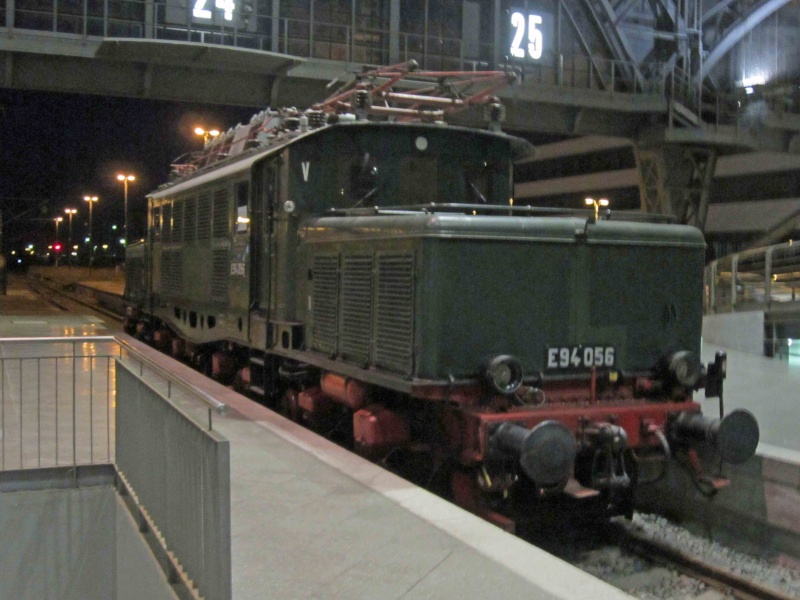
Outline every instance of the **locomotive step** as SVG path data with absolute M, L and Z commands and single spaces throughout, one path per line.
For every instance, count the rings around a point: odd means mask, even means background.
M 248 391 L 256 395 L 263 397 L 265 396 L 265 392 L 264 388 L 259 386 L 252 385 L 248 387 Z
M 263 358 L 262 357 L 254 356 L 250 356 L 249 361 L 252 364 L 260 367 L 264 367 L 265 366 L 265 362 Z
M 581 485 L 578 481 L 571 477 L 564 489 L 564 494 L 576 499 L 585 499 L 595 497 L 599 495 L 599 491 L 591 488 L 587 488 Z

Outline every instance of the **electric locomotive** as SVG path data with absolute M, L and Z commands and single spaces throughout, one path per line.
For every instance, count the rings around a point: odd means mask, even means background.
M 727 362 L 722 354 L 706 367 L 699 362 L 705 241 L 697 229 L 659 220 L 644 222 L 642 215 L 520 206 L 513 198 L 512 163 L 532 151 L 530 144 L 498 130 L 504 111 L 492 91 L 509 80 L 508 73 L 420 73 L 410 64 L 366 72 L 310 110 L 265 111 L 207 144 L 202 154 L 176 167 L 175 179 L 149 195 L 147 239 L 127 253 L 129 330 L 235 384 L 294 419 L 350 445 L 354 450 L 453 497 L 458 503 L 511 531 L 554 508 L 592 506 L 604 515 L 631 514 L 634 489 L 678 455 L 694 468 L 697 480 L 714 489 L 724 482 L 703 474 L 697 451 L 710 445 L 727 462 L 742 463 L 755 453 L 759 427 L 750 413 L 736 410 L 720 420 L 703 416 L 692 394 L 703 387 L 709 396 L 720 396 Z M 446 125 L 445 118 L 459 109 L 485 114 L 488 129 Z

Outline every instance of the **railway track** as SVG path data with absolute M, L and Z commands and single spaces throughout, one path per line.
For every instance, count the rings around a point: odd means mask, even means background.
M 539 531 L 526 537 L 528 541 L 641 600 L 791 600 L 800 600 L 800 570 L 785 566 L 781 560 L 757 558 L 691 533 L 684 528 L 659 517 L 636 513 L 632 521 L 614 519 L 609 523 L 566 526 L 562 524 L 557 531 Z
M 616 545 L 653 563 L 661 565 L 698 580 L 730 597 L 746 600 L 797 600 L 800 595 L 787 590 L 783 590 L 756 580 L 742 573 L 738 573 L 730 569 L 664 541 L 656 539 L 629 524 L 611 527 L 611 537 Z
M 41 278 L 32 277 L 28 277 L 26 282 L 30 290 L 39 295 L 47 302 L 65 312 L 74 311 L 76 306 L 89 309 L 106 319 L 109 319 L 120 324 L 124 319 L 124 315 L 116 311 L 111 310 L 76 294 L 66 291 L 63 285 L 53 283 Z

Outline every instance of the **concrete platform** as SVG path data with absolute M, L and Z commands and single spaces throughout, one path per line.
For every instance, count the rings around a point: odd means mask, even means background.
M 174 363 L 171 370 L 231 407 L 228 417 L 214 417 L 214 429 L 231 441 L 231 481 L 233 592 L 236 600 L 271 598 L 405 598 L 579 598 L 616 599 L 630 596 L 371 463 L 364 460 L 234 392 L 207 379 L 182 364 Z M 173 391 L 173 397 L 183 410 L 201 420 L 206 419 L 206 409 L 187 396 Z M 155 359 L 160 355 L 146 346 L 141 350 Z

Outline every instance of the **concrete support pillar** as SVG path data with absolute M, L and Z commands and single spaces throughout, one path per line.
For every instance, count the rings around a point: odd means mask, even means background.
M 280 34 L 280 0 L 273 0 L 272 4 L 271 23 L 271 52 L 280 52 L 279 40 Z
M 400 25 L 400 0 L 390 0 L 389 29 L 389 64 L 396 64 L 401 61 L 400 54 L 400 39 L 399 35 Z
M 641 208 L 643 212 L 673 214 L 682 223 L 691 224 L 704 231 L 708 209 L 710 188 L 716 164 L 717 152 L 714 148 L 699 147 L 682 145 L 665 145 L 656 147 L 635 147 L 634 152 L 640 177 Z
M 147 0 L 145 3 L 145 24 L 144 39 L 153 39 L 156 31 L 156 21 L 155 16 L 156 12 L 154 0 Z

